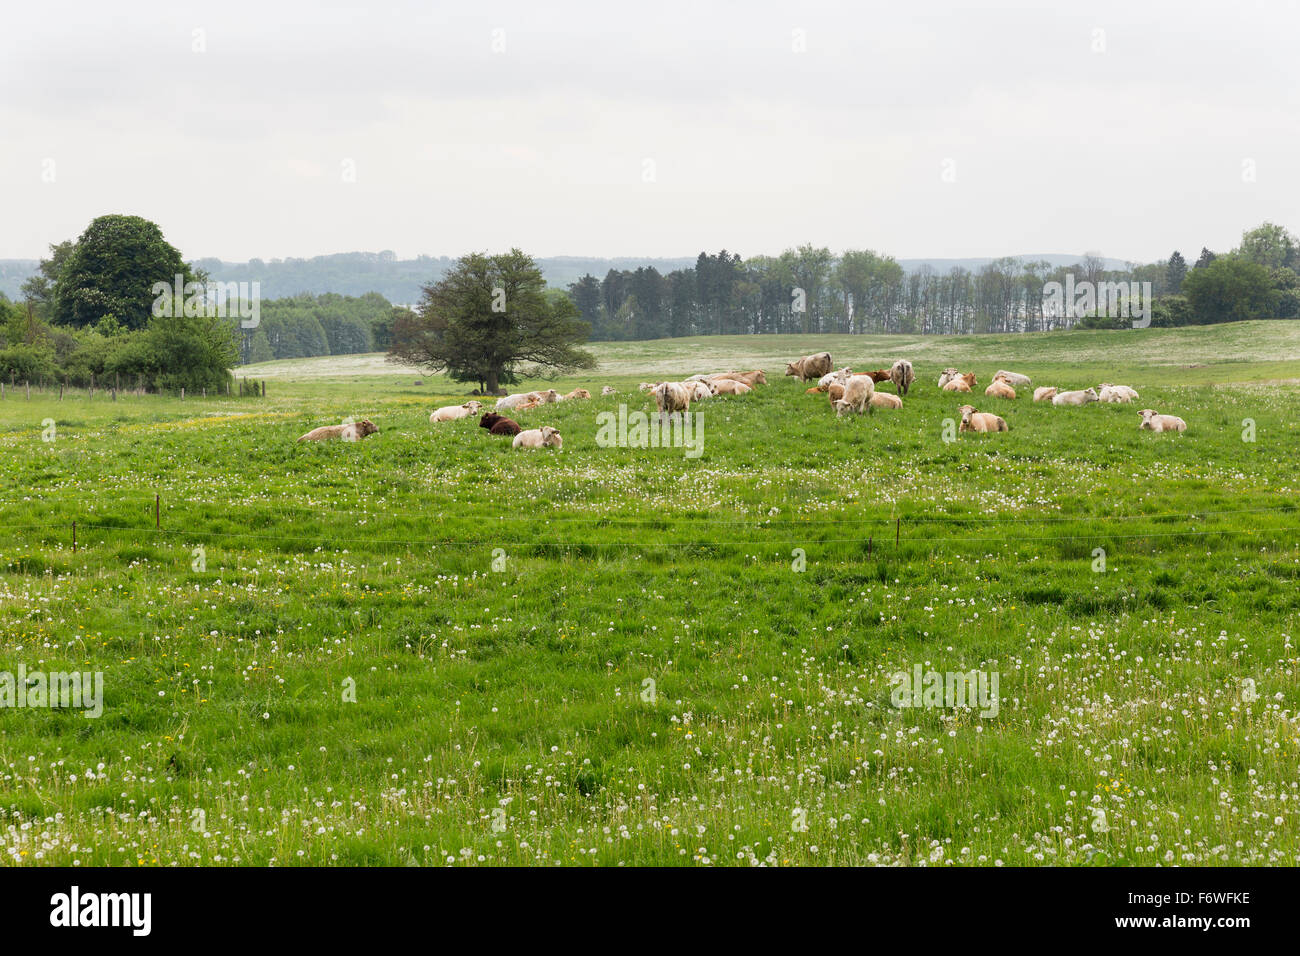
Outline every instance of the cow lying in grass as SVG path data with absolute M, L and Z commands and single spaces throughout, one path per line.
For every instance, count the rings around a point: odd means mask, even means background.
M 1103 403 L 1128 403 L 1139 399 L 1139 394 L 1129 386 L 1104 383 L 1098 386 L 1099 401 Z
M 720 379 L 709 383 L 713 395 L 743 395 L 748 393 L 754 389 L 743 382 L 730 379 Z
M 1052 398 L 1052 404 L 1056 406 L 1082 406 L 1100 399 L 1095 389 L 1089 388 L 1084 390 L 1079 390 L 1059 392 Z
M 768 384 L 764 373 L 761 369 L 744 372 L 734 372 L 718 373 L 706 376 L 705 381 L 710 383 L 725 379 L 740 382 L 752 388 Z
M 960 428 L 961 432 L 993 432 L 1010 431 L 1006 421 L 999 416 L 989 413 L 981 413 L 969 405 L 963 405 L 960 409 L 962 416 Z
M 1023 374 L 1005 370 L 999 370 L 994 374 L 994 379 L 1001 378 L 1005 380 L 1012 386 L 1026 387 L 1032 385 L 1032 380 L 1027 376 Z
M 1160 414 L 1151 409 L 1145 409 L 1139 412 L 1141 419 L 1139 430 L 1150 430 L 1157 433 L 1166 432 L 1182 432 L 1186 430 L 1187 426 L 1184 420 L 1176 416 Z
M 562 447 L 562 437 L 556 429 L 550 426 L 545 426 L 539 429 L 524 430 L 515 435 L 512 443 L 514 448 L 532 448 L 553 447 L 558 449 Z
M 1045 386 L 1036 388 L 1033 394 L 1033 402 L 1051 401 L 1054 398 L 1058 391 L 1057 387 L 1052 387 Z
M 477 414 L 482 407 L 482 403 L 472 400 L 461 405 L 446 406 L 437 409 L 430 414 L 429 421 L 435 423 L 462 419 Z
M 298 439 L 299 443 L 309 441 L 313 442 L 333 440 L 358 441 L 371 434 L 378 433 L 378 428 L 368 419 L 359 422 L 319 427 L 310 431 Z
M 973 387 L 978 384 L 975 373 L 966 373 L 964 374 L 958 374 L 949 379 L 942 387 L 943 391 L 956 392 L 970 392 Z
M 507 410 L 527 405 L 531 407 L 540 404 L 555 403 L 560 397 L 556 390 L 550 389 L 545 391 L 535 391 L 527 393 L 517 393 L 506 396 L 498 400 L 495 407 L 499 410 Z
M 487 412 L 480 418 L 479 426 L 488 429 L 490 434 L 497 435 L 516 435 L 522 430 L 518 423 L 495 412 Z

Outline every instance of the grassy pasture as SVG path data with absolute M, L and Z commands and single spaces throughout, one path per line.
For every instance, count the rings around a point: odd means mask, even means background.
M 267 400 L 13 396 L 0 403 L 0 669 L 103 671 L 104 714 L 0 708 L 0 859 L 9 864 L 974 864 L 1300 863 L 1296 627 L 1300 603 L 1296 465 L 1300 336 L 1285 322 L 1198 329 L 976 337 L 731 337 L 597 346 L 602 368 L 554 387 L 616 385 L 622 394 L 519 413 L 525 426 L 556 425 L 566 439 L 562 452 L 516 452 L 469 421 L 430 426 L 429 410 L 464 398 L 464 387 L 362 357 L 270 363 L 246 371 L 269 382 Z M 704 453 L 597 446 L 597 412 L 652 407 L 634 384 L 724 367 L 766 367 L 771 384 L 752 395 L 702 403 Z M 912 357 L 919 379 L 903 410 L 837 421 L 824 399 L 781 375 L 786 358 L 823 349 L 859 369 Z M 922 668 L 999 674 L 999 712 L 893 707 L 890 675 Z M 982 388 L 1000 366 L 1064 387 L 1126 382 L 1143 394 L 1138 405 L 1068 408 L 984 399 Z M 943 440 L 960 400 L 933 387 L 945 365 L 977 371 L 976 407 L 1005 416 L 1010 433 Z M 374 419 L 382 432 L 360 444 L 296 445 L 303 431 L 350 415 Z M 1138 407 L 1180 414 L 1191 427 L 1179 437 L 1137 432 Z

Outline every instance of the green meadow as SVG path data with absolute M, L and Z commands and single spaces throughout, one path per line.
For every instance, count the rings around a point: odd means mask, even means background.
M 1300 863 L 1300 690 L 1298 686 L 1300 330 L 1292 321 L 1202 328 L 972 337 L 760 336 L 597 344 L 595 372 L 517 387 L 589 388 L 595 396 L 512 414 L 526 427 L 558 427 L 564 448 L 520 451 L 468 420 L 430 425 L 431 409 L 468 400 L 467 387 L 365 355 L 277 362 L 237 370 L 268 385 L 265 399 L 6 392 L 0 404 L 0 673 L 102 673 L 102 715 L 49 706 L 0 707 L 0 860 L 9 865 L 1247 865 Z M 765 368 L 770 383 L 748 396 L 712 398 L 696 407 L 704 452 L 598 445 L 599 413 L 654 410 L 636 384 L 725 369 Z M 821 349 L 861 371 L 912 359 L 918 379 L 902 410 L 837 419 L 825 399 L 782 374 L 787 360 Z M 984 398 L 983 388 L 1001 367 L 1065 389 L 1121 382 L 1141 392 L 1137 404 L 1071 407 Z M 897 673 L 996 677 L 996 706 L 941 700 L 899 707 Z M 935 388 L 946 365 L 978 374 L 972 405 L 1005 417 L 1009 433 L 955 436 L 960 398 Z M 297 444 L 299 434 L 348 417 L 372 419 L 381 432 L 359 443 Z M 1185 435 L 1140 433 L 1137 410 L 1148 407 L 1186 419 Z

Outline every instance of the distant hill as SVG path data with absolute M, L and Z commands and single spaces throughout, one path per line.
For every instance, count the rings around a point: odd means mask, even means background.
M 439 280 L 454 265 L 454 258 L 424 256 L 408 260 L 398 260 L 393 252 L 372 253 L 353 252 L 319 256 L 308 259 L 255 259 L 242 263 L 209 258 L 196 260 L 193 264 L 207 271 L 213 280 L 261 282 L 261 295 L 266 299 L 282 298 L 305 292 L 318 294 L 328 292 L 358 296 L 374 290 L 396 304 L 414 304 L 420 299 L 422 286 Z M 672 258 L 630 257 L 607 258 L 570 256 L 544 257 L 537 260 L 549 285 L 563 289 L 587 272 L 601 279 L 610 269 L 627 270 L 653 266 L 662 273 L 695 266 L 696 255 Z M 0 291 L 12 299 L 17 298 L 22 283 L 36 271 L 37 260 L 0 259 Z M 944 274 L 956 265 L 974 271 L 995 260 L 988 257 L 964 259 L 902 259 L 898 261 L 908 273 L 927 265 Z M 1046 260 L 1054 266 L 1078 263 L 1082 255 L 1030 255 L 1016 257 L 1031 261 Z M 1107 268 L 1120 269 L 1126 265 L 1122 260 L 1106 259 Z

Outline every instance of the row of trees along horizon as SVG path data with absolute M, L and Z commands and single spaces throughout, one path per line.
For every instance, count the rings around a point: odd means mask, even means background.
M 1131 327 L 1130 319 L 1092 315 L 1076 319 L 1051 314 L 1043 290 L 1049 282 L 1150 282 L 1153 326 L 1178 326 L 1263 318 L 1300 318 L 1300 241 L 1285 228 L 1268 222 L 1245 232 L 1239 246 L 1218 256 L 1204 247 L 1191 265 L 1178 250 L 1157 263 L 1110 269 L 1095 255 L 1065 267 L 1006 256 L 975 270 L 956 267 L 941 273 L 926 265 L 908 274 L 892 257 L 865 250 L 832 251 L 809 245 L 747 260 L 732 252 L 700 253 L 694 267 L 661 273 L 653 267 L 610 271 L 601 279 L 587 273 L 564 289 L 548 288 L 533 258 L 516 249 L 501 255 L 470 254 L 428 287 L 415 309 L 393 304 L 375 291 L 361 296 L 305 293 L 261 302 L 259 327 L 243 331 L 237 317 L 186 315 L 179 302 L 170 316 L 154 316 L 155 282 L 208 282 L 207 272 L 184 260 L 155 224 L 138 216 L 109 215 L 96 218 L 79 238 L 53 245 L 14 303 L 0 294 L 0 376 L 17 381 L 64 381 L 78 386 L 115 377 L 156 390 L 223 391 L 235 365 L 280 359 L 387 351 L 392 360 L 440 371 L 493 392 L 525 372 L 544 374 L 588 367 L 591 356 L 575 347 L 585 341 L 641 340 L 713 334 L 842 333 L 970 334 Z M 506 312 L 493 311 L 495 289 L 505 289 Z

